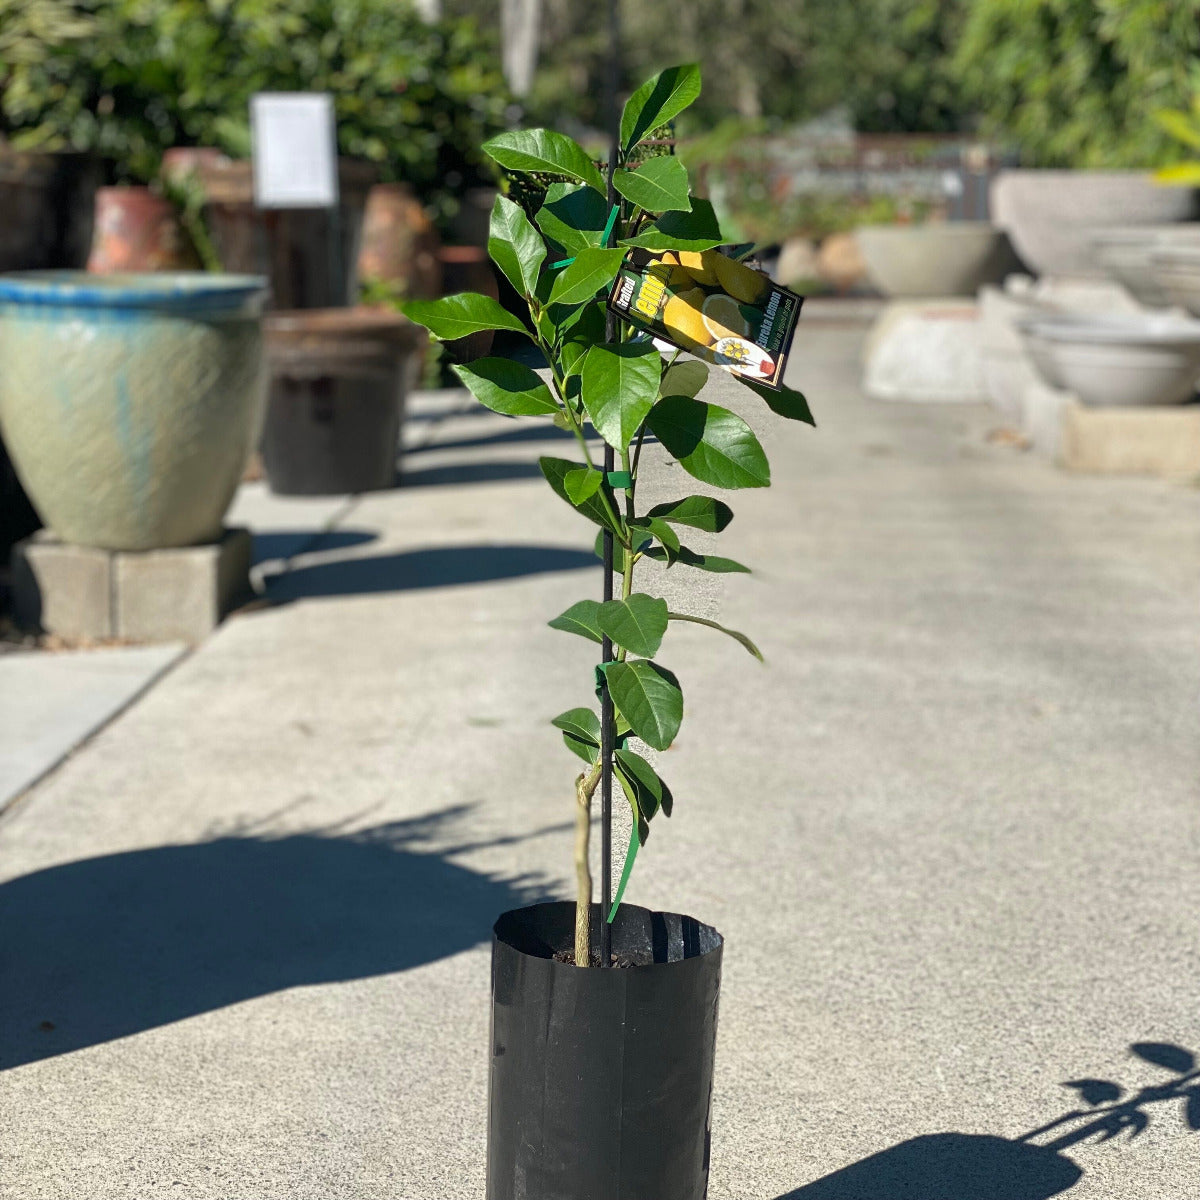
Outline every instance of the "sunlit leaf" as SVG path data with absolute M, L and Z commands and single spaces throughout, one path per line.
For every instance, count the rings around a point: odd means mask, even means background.
M 616 708 L 627 721 L 635 735 L 654 749 L 667 750 L 679 730 L 683 715 L 683 696 L 676 677 L 668 670 L 647 660 L 638 660 L 610 663 L 605 672 L 610 695 Z
M 543 172 L 568 176 L 603 192 L 605 185 L 602 175 L 587 153 L 570 137 L 545 129 L 535 129 L 498 134 L 481 147 L 493 160 L 506 169 L 525 172 Z
M 672 120 L 688 107 L 699 96 L 701 89 L 701 76 L 699 64 L 689 63 L 667 68 L 644 83 L 630 96 L 623 109 L 620 125 L 620 138 L 623 151 L 627 154 L 650 131 Z

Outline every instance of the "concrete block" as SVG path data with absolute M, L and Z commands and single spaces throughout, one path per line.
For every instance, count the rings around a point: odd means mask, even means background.
M 66 638 L 118 638 L 140 642 L 199 641 L 212 631 L 228 611 L 251 592 L 249 580 L 252 540 L 248 529 L 230 529 L 214 544 L 138 552 L 114 552 L 64 544 L 44 532 L 14 548 L 14 593 L 19 621 Z
M 1021 397 L 1021 408 L 1024 432 L 1028 435 L 1035 452 L 1046 458 L 1057 461 L 1062 442 L 1063 410 L 1068 403 L 1078 403 L 1078 398 L 1072 393 L 1056 388 L 1033 376 L 1027 382 Z
M 107 551 L 61 543 L 45 530 L 15 544 L 12 554 L 12 584 L 14 615 L 20 625 L 79 639 L 101 639 L 113 636 L 112 554 Z
M 888 304 L 867 337 L 864 349 L 864 390 L 874 399 L 914 402 L 983 402 L 987 398 L 984 386 L 977 305 L 958 297 L 944 300 L 895 301 Z
M 1065 468 L 1081 472 L 1155 475 L 1170 478 L 1188 478 L 1200 475 L 1200 405 L 1123 408 L 1089 408 L 1073 399 L 1063 405 L 1060 454 L 1060 462 Z

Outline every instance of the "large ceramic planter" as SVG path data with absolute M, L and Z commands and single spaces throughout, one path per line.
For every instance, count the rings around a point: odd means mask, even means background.
M 1041 275 L 1098 276 L 1105 273 L 1092 248 L 1092 236 L 1097 227 L 1163 224 L 1188 220 L 1200 215 L 1193 189 L 1158 186 L 1148 172 L 1132 171 L 1009 170 L 1000 172 L 991 185 L 990 204 L 993 222 L 1007 231 L 1019 256 L 1032 269 Z
M 148 271 L 197 269 L 201 264 L 184 232 L 174 205 L 163 196 L 147 187 L 129 186 L 102 187 L 96 192 L 94 232 L 87 268 L 89 272 L 101 274 Z
M 1200 316 L 1200 245 L 1188 246 L 1177 242 L 1169 246 L 1156 248 L 1151 254 L 1151 268 L 1155 282 L 1163 291 L 1169 301 L 1182 306 L 1194 315 Z
M 1009 273 L 1022 269 L 1005 234 L 986 222 L 955 222 L 908 226 L 866 226 L 856 229 L 855 235 L 872 283 L 887 297 L 971 296 L 984 284 L 1001 282 Z
M 425 343 L 425 332 L 395 312 L 358 308 L 272 313 L 265 320 L 271 380 L 269 406 L 260 450 L 271 491 L 282 494 L 330 494 L 357 493 L 395 486 L 410 355 Z
M 1175 302 L 1165 286 L 1156 265 L 1159 254 L 1168 254 L 1177 247 L 1200 247 L 1200 222 L 1184 222 L 1175 224 L 1102 228 L 1093 232 L 1092 241 L 1097 261 L 1108 276 L 1121 284 L 1142 304 L 1151 307 L 1165 307 Z
M 95 276 L 74 272 L 29 272 L 0 278 L 0 427 L 20 479 L 46 525 L 64 541 L 114 550 L 141 550 L 214 541 L 260 427 L 265 378 L 260 316 L 265 291 L 263 279 L 197 273 Z
M 374 164 L 348 159 L 339 159 L 339 205 L 337 209 L 259 209 L 254 202 L 252 167 L 248 160 L 231 160 L 207 150 L 175 150 L 164 157 L 164 170 L 168 175 L 195 174 L 207 198 L 204 213 L 219 261 L 226 271 L 268 276 L 270 283 L 272 308 L 288 309 L 337 307 L 355 303 L 358 298 L 358 260 L 367 194 L 377 175 Z
M 83 268 L 87 259 L 92 238 L 94 194 L 100 179 L 100 163 L 89 155 L 70 153 L 29 153 L 0 148 L 0 272 L 50 268 Z
M 723 939 L 716 930 L 688 917 L 622 905 L 612 926 L 612 946 L 619 965 L 609 969 L 581 968 L 555 957 L 573 949 L 575 904 L 557 902 L 504 913 L 493 929 L 492 1010 L 486 1200 L 703 1200 L 707 1192 L 712 1084 Z
M 1177 404 L 1192 398 L 1200 371 L 1200 321 L 1166 314 L 1153 314 L 1104 317 L 1060 314 L 1029 317 L 1018 324 L 1035 365 L 1045 380 L 1054 387 L 1075 393 L 1085 405 L 1100 407 L 1129 407 Z

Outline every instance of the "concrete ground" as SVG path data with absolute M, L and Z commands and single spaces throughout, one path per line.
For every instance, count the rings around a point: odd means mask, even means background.
M 1200 1051 L 1200 804 L 1198 561 L 1200 498 L 1189 486 L 1068 476 L 984 437 L 993 421 L 983 408 L 870 404 L 856 387 L 861 329 L 811 322 L 798 340 L 791 381 L 809 392 L 821 429 L 771 422 L 731 384 L 712 387 L 764 431 L 776 485 L 730 498 L 739 517 L 721 539 L 723 551 L 756 566 L 754 577 L 708 578 L 696 605 L 756 637 L 769 661 L 762 669 L 735 644 L 698 627 L 673 631 L 661 658 L 680 673 L 689 706 L 678 747 L 661 758 L 677 802 L 639 859 L 629 899 L 701 915 L 726 934 L 710 1195 L 717 1200 L 1181 1200 L 1200 1179 L 1200 1113 L 1187 1053 Z M 598 586 L 587 533 L 537 476 L 534 457 L 560 445 L 446 397 L 417 406 L 405 488 L 278 520 L 277 566 L 265 584 L 275 604 L 237 617 L 0 820 L 0 1164 L 0 1197 L 475 1198 L 483 1196 L 489 921 L 527 895 L 567 889 L 573 765 L 545 718 L 588 699 L 592 646 L 545 629 L 545 620 Z M 1095 1125 L 1076 1118 L 1026 1143 L 1021 1136 L 1118 1093 L 1127 1103 Z

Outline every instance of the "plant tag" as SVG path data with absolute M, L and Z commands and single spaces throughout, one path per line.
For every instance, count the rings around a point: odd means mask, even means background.
M 609 297 L 609 308 L 632 326 L 742 378 L 776 389 L 780 389 L 803 297 L 774 283 L 768 276 L 714 250 L 700 252 L 654 251 L 633 247 L 625 257 Z
M 332 96 L 327 93 L 257 93 L 251 97 L 252 163 L 255 203 L 258 208 L 331 208 L 339 203 L 335 116 Z

